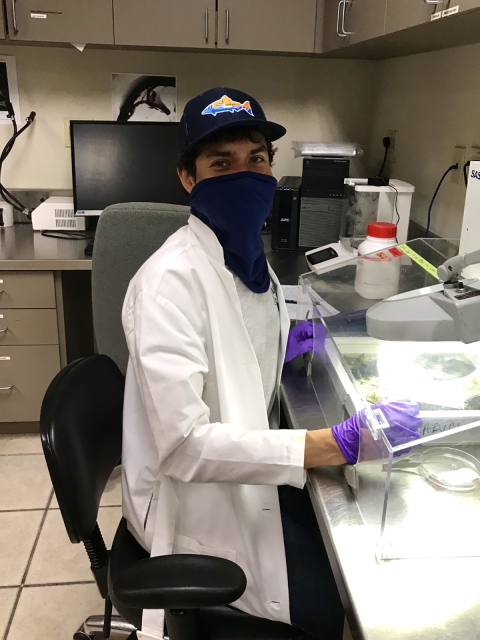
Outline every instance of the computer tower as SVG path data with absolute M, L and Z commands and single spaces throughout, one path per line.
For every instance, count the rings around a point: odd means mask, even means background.
M 297 176 L 284 176 L 278 183 L 275 193 L 273 205 L 272 232 L 272 250 L 295 250 L 298 245 L 299 213 L 300 201 L 300 191 L 302 183 L 302 178 Z
M 343 180 L 349 177 L 349 160 L 341 157 L 328 158 L 324 157 L 305 157 L 303 161 L 302 187 L 300 205 L 299 237 L 298 246 L 304 248 L 314 248 L 326 245 L 338 241 L 345 223 L 346 205 L 346 188 Z

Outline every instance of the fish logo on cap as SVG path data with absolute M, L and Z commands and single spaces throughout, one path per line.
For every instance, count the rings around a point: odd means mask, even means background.
M 222 98 L 213 102 L 202 111 L 201 115 L 211 115 L 215 116 L 218 114 L 227 112 L 232 113 L 236 113 L 242 111 L 246 111 L 249 115 L 254 116 L 250 103 L 248 100 L 243 103 L 233 100 L 226 95 L 225 94 Z

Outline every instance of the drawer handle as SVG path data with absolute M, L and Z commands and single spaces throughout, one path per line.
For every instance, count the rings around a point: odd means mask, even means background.
M 8 327 L 3 328 L 5 329 L 0 329 L 0 334 L 5 334 L 7 332 L 8 328 Z
M 12 383 L 12 385 L 5 387 L 0 387 L 0 391 L 8 391 L 13 389 L 14 385 Z

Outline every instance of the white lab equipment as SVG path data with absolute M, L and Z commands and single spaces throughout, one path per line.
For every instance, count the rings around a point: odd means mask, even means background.
M 356 269 L 355 290 L 362 298 L 379 300 L 396 295 L 398 291 L 402 253 L 393 248 L 396 243 L 397 228 L 395 224 L 387 222 L 375 222 L 369 224 L 367 230 L 367 238 L 358 247 L 358 260 Z
M 332 243 L 316 249 L 311 250 L 305 253 L 306 260 L 309 267 L 313 272 L 320 273 L 330 270 L 354 258 L 358 255 L 358 251 L 352 247 L 350 243 L 341 241 L 337 243 Z
M 350 205 L 346 215 L 346 223 L 345 236 L 365 236 L 368 224 L 375 221 L 393 223 L 397 225 L 397 238 L 399 243 L 407 242 L 412 197 L 415 190 L 414 186 L 400 180 L 392 179 L 387 186 L 373 186 L 368 184 L 368 178 L 346 178 L 345 183 L 349 189 L 349 195 Z
M 32 213 L 32 225 L 34 230 L 65 231 L 82 231 L 86 229 L 87 223 L 85 218 L 75 216 L 74 208 L 73 197 L 59 196 L 52 196 L 39 205 Z
M 292 141 L 291 146 L 295 158 L 302 157 L 361 157 L 364 153 L 363 149 L 360 144 L 347 142 L 327 143 L 300 141 Z
M 475 161 L 470 163 L 469 174 L 460 241 L 459 254 L 468 253 L 480 249 L 480 161 Z M 463 272 L 465 277 L 480 277 L 480 264 L 470 266 Z
M 460 254 L 448 260 L 438 268 L 438 278 L 442 283 L 393 297 L 377 304 L 370 308 L 367 313 L 367 330 L 370 336 L 386 340 L 435 341 L 459 340 L 468 343 L 480 340 L 480 162 L 472 162 L 470 166 L 463 222 L 460 243 Z

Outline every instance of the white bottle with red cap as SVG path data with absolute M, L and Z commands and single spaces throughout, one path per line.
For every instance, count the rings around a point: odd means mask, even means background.
M 385 222 L 373 222 L 368 225 L 366 240 L 361 243 L 358 248 L 359 259 L 358 257 L 355 284 L 355 290 L 362 298 L 381 300 L 397 294 L 399 283 L 402 254 L 395 246 L 397 242 L 396 238 L 397 228 L 396 224 Z

